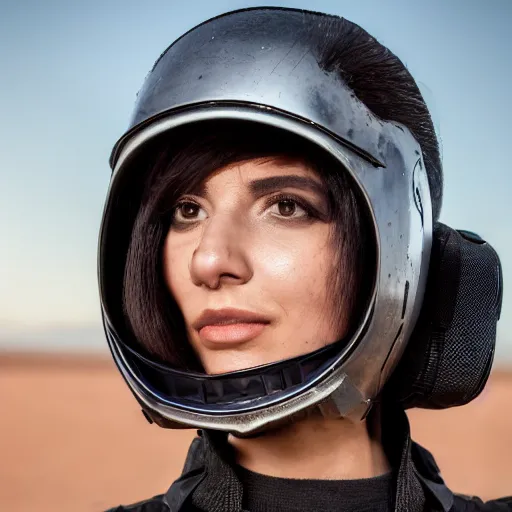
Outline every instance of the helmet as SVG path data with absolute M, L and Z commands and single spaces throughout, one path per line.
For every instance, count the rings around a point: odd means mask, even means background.
M 360 101 L 338 73 L 322 63 L 318 22 L 327 15 L 291 9 L 256 8 L 232 12 L 212 19 L 196 27 L 175 41 L 158 59 L 140 90 L 129 130 L 118 140 L 111 155 L 112 176 L 105 207 L 99 242 L 99 283 L 105 334 L 115 362 L 148 419 L 169 428 L 210 428 L 248 436 L 318 407 L 323 414 L 363 419 L 393 373 L 388 387 L 406 406 L 445 407 L 467 402 L 479 393 L 490 371 L 501 302 L 501 269 L 495 251 L 478 236 L 433 223 L 431 196 L 421 148 L 406 126 L 378 118 Z M 359 193 L 374 243 L 373 283 L 364 312 L 349 339 L 310 354 L 254 368 L 218 375 L 209 375 L 177 369 L 156 360 L 131 341 L 123 316 L 122 295 L 123 272 L 130 236 L 140 200 L 141 166 L 137 165 L 152 142 L 161 134 L 178 133 L 182 128 L 219 120 L 248 122 L 285 131 L 309 142 L 330 155 L 349 173 Z

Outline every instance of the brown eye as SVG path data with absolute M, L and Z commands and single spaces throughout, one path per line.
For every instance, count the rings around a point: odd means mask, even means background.
M 198 204 L 191 202 L 184 202 L 177 205 L 174 211 L 173 222 L 176 223 L 192 223 L 200 220 L 204 220 L 207 216 L 205 211 Z
M 180 213 L 183 218 L 189 219 L 194 218 L 197 214 L 199 210 L 198 206 L 192 203 L 186 203 L 179 206 Z
M 284 197 L 279 197 L 271 199 L 272 202 L 268 210 L 271 215 L 280 218 L 293 219 L 306 218 L 309 216 L 309 212 L 306 207 L 302 206 L 299 201 L 292 198 Z
M 297 206 L 295 202 L 290 200 L 283 200 L 278 202 L 278 210 L 280 215 L 285 216 L 292 216 L 296 213 Z

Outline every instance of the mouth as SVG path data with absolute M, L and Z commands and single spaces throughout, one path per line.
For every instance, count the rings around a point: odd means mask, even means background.
M 263 331 L 270 323 L 269 319 L 259 314 L 248 311 L 227 308 L 218 310 L 205 310 L 193 325 L 193 327 L 198 333 L 202 341 L 208 344 L 235 344 L 249 341 L 260 335 Z

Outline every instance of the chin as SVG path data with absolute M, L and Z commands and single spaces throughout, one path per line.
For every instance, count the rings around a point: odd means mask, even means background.
M 266 357 L 246 354 L 230 354 L 216 355 L 212 357 L 202 357 L 202 362 L 207 374 L 212 375 L 216 375 L 244 370 L 271 363 L 278 361 L 279 359 L 270 358 Z

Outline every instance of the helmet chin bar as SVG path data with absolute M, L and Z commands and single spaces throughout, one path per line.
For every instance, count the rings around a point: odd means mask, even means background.
M 153 393 L 166 403 L 177 408 L 198 412 L 207 412 L 214 415 L 230 414 L 241 410 L 248 412 L 260 408 L 264 402 L 268 403 L 268 399 L 277 400 L 284 395 L 291 396 L 293 392 L 312 382 L 329 367 L 346 347 L 348 339 L 341 339 L 313 352 L 287 359 L 242 370 L 212 375 L 196 372 L 180 370 L 155 361 L 116 338 L 115 344 L 136 377 Z
M 107 337 L 115 361 L 138 402 L 142 406 L 145 417 L 163 428 L 204 428 L 228 432 L 240 437 L 250 437 L 304 417 L 313 409 L 317 409 L 325 417 L 338 418 L 342 417 L 354 421 L 359 421 L 365 418 L 371 406 L 371 400 L 364 397 L 340 367 L 334 368 L 333 364 L 345 344 L 343 339 L 310 354 L 249 369 L 219 375 L 191 374 L 169 368 L 154 362 L 141 355 L 115 340 L 106 324 Z M 243 379 L 243 375 L 249 374 L 251 378 L 258 378 L 256 372 L 260 370 L 284 374 L 288 373 L 290 368 L 307 368 L 307 362 L 316 361 L 310 368 L 319 363 L 318 369 L 305 376 L 310 382 L 305 391 L 305 382 L 260 398 L 246 397 L 247 405 L 241 401 L 219 406 L 212 410 L 208 406 L 197 401 L 192 406 L 184 407 L 184 401 L 179 396 L 179 403 L 173 403 L 138 375 L 138 368 L 131 358 L 135 358 L 145 366 L 154 369 L 155 365 L 170 378 L 192 377 L 196 390 L 199 382 L 203 385 L 207 382 L 227 382 L 233 377 Z M 315 379 L 322 369 L 328 365 L 333 365 L 327 376 L 315 383 Z M 237 404 L 242 411 L 232 410 Z

